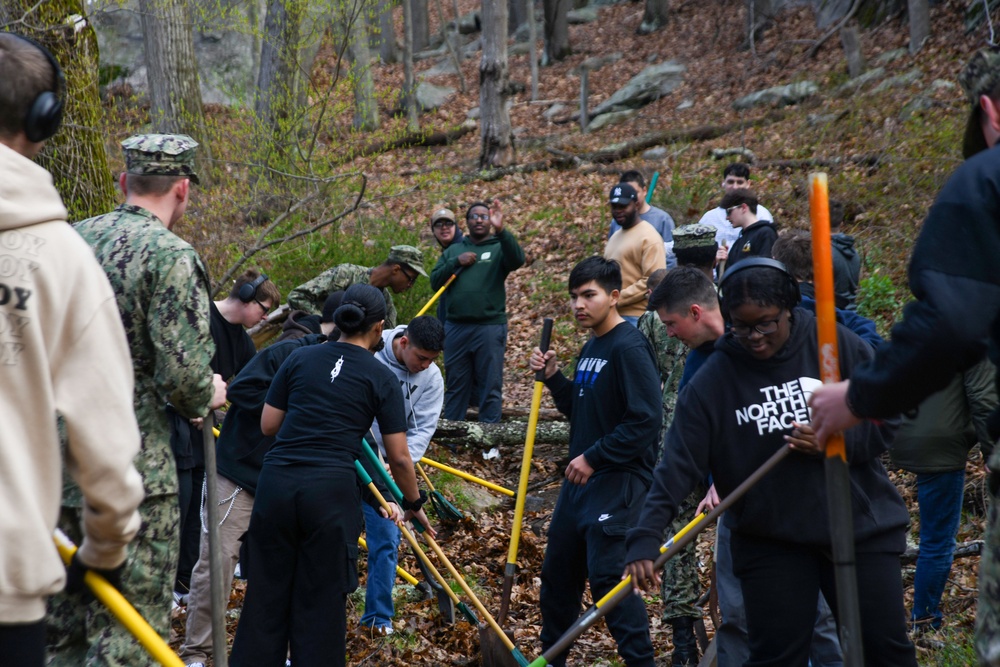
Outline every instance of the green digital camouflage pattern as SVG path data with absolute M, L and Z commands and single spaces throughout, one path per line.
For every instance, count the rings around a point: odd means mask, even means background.
M 678 339 L 668 336 L 666 329 L 655 312 L 647 311 L 640 318 L 637 324 L 638 329 L 650 342 L 654 350 L 662 386 L 663 421 L 661 427 L 657 461 L 662 457 L 666 432 L 672 422 L 680 379 L 683 373 L 688 350 Z M 668 620 L 685 616 L 700 617 L 701 613 L 696 604 L 700 594 L 697 558 L 694 542 L 665 564 L 661 589 L 664 604 L 663 619 Z M 678 515 L 664 536 L 664 541 L 677 532 L 693 519 L 696 507 L 704 495 L 704 489 L 695 491 L 680 507 Z
M 321 314 L 324 302 L 330 293 L 340 290 L 345 290 L 353 284 L 370 284 L 371 268 L 348 264 L 341 264 L 325 271 L 306 283 L 295 288 L 289 293 L 288 304 L 292 310 L 303 310 L 313 314 Z M 384 328 L 388 330 L 396 326 L 397 313 L 388 289 L 380 288 L 386 303 L 386 318 Z
M 387 261 L 393 263 L 398 263 L 405 264 L 414 270 L 421 276 L 428 277 L 423 265 L 423 259 L 421 251 L 415 247 L 410 245 L 398 245 L 391 248 Z
M 176 495 L 164 495 L 145 499 L 139 508 L 142 523 L 138 534 L 128 547 L 128 553 L 121 576 L 121 593 L 165 641 L 169 640 L 172 591 L 179 551 L 179 509 Z M 53 667 L 152 667 L 159 664 L 151 658 L 135 639 L 100 602 L 92 601 L 88 604 L 78 595 L 69 595 L 62 592 L 49 599 L 47 620 L 47 666 Z M 78 508 L 63 508 L 58 526 L 78 544 L 82 538 L 80 528 L 83 512 Z
M 195 158 L 198 142 L 186 135 L 144 134 L 132 136 L 121 142 L 125 160 L 127 173 L 138 175 L 184 176 L 197 184 L 201 184 L 195 169 Z
M 134 464 L 142 476 L 147 496 L 177 493 L 177 478 L 165 405 L 169 401 L 181 415 L 194 418 L 206 415 L 214 393 L 210 363 L 215 350 L 209 327 L 209 284 L 206 270 L 193 248 L 171 232 L 150 212 L 125 203 L 110 213 L 77 223 L 74 227 L 91 246 L 109 278 L 129 341 L 135 376 L 134 407 L 142 438 L 142 446 Z M 64 498 L 64 504 L 77 505 L 72 495 Z
M 975 646 L 982 665 L 993 667 L 1000 667 L 1000 509 L 995 495 L 987 490 L 988 512 L 980 563 L 978 583 L 979 591 L 975 628 Z M 988 466 L 992 471 L 1000 470 L 1000 447 L 995 446 L 988 462 Z
M 672 420 L 677 398 L 678 385 L 683 372 L 688 350 L 678 339 L 669 337 L 665 327 L 655 312 L 647 311 L 639 319 L 637 326 L 639 330 L 650 342 L 654 351 L 662 388 L 663 420 L 661 427 L 657 460 L 662 457 L 662 445 L 667 430 Z
M 697 541 L 692 541 L 689 545 L 667 562 L 664 567 L 661 584 L 661 594 L 663 602 L 662 620 L 667 621 L 682 617 L 701 618 L 702 612 L 697 603 L 701 593 L 697 555 L 695 547 Z M 697 506 L 707 491 L 705 485 L 699 484 L 695 491 L 682 502 L 676 517 L 662 537 L 664 542 L 675 535 L 695 518 Z

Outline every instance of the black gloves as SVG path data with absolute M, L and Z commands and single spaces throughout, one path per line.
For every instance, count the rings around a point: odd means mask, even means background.
M 94 598 L 84 581 L 85 573 L 90 570 L 102 576 L 114 587 L 120 590 L 121 586 L 121 578 L 125 563 L 113 569 L 105 570 L 89 567 L 80 560 L 78 552 L 74 552 L 71 562 L 67 568 L 67 576 L 65 589 L 67 593 L 81 595 L 87 603 Z

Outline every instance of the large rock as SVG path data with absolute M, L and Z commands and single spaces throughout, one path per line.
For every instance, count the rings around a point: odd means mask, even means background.
M 194 42 L 203 102 L 230 105 L 251 103 L 256 77 L 260 46 L 258 22 L 262 24 L 267 7 L 259 0 L 240 2 L 236 0 L 205 1 L 192 1 L 191 16 L 195 23 Z M 87 8 L 97 34 L 100 53 L 100 66 L 104 72 L 115 72 L 110 82 L 123 81 L 141 94 L 148 90 L 141 21 L 136 0 L 109 1 L 99 0 Z
M 775 104 L 779 106 L 785 106 L 798 103 L 818 92 L 818 87 L 813 81 L 801 81 L 790 84 L 770 88 L 752 93 L 736 100 L 732 104 L 733 108 L 737 110 L 749 109 L 755 106 L 770 104 Z
M 834 95 L 841 95 L 852 94 L 868 84 L 885 76 L 886 72 L 885 68 L 880 66 L 869 70 L 837 87 L 834 91 Z
M 450 76 L 458 74 L 458 70 L 452 57 L 446 57 L 439 61 L 427 70 L 419 74 L 420 78 L 429 78 L 443 76 Z
M 567 11 L 567 20 L 570 25 L 578 25 L 590 23 L 597 21 L 598 17 L 598 11 L 596 7 L 592 6 L 588 6 L 581 8 Z
M 416 95 L 419 109 L 422 111 L 430 111 L 438 108 L 444 105 L 451 96 L 456 92 L 455 88 L 443 86 L 438 86 L 425 82 L 420 82 L 417 86 Z
M 608 126 L 622 123 L 630 119 L 636 115 L 637 111 L 633 109 L 618 111 L 601 114 L 592 120 L 588 125 L 587 131 L 595 131 Z
M 923 72 L 918 68 L 914 68 L 903 74 L 893 77 L 887 79 L 882 82 L 875 88 L 873 92 L 881 92 L 892 88 L 909 86 L 919 81 L 923 77 Z
M 668 94 L 674 90 L 681 84 L 686 67 L 678 62 L 672 60 L 648 67 L 643 70 L 605 101 L 595 107 L 591 112 L 592 117 L 607 113 L 639 108 Z

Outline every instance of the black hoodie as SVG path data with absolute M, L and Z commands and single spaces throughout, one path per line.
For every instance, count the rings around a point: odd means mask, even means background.
M 854 310 L 860 279 L 861 259 L 854 246 L 855 240 L 853 236 L 841 233 L 831 234 L 831 242 L 833 257 L 833 263 L 835 298 L 835 304 L 838 309 L 845 310 Z
M 710 471 L 720 496 L 724 498 L 785 443 L 782 437 L 792 431 L 791 421 L 808 421 L 807 402 L 812 389 L 820 383 L 815 318 L 799 307 L 794 310 L 789 340 L 771 359 L 755 360 L 729 332 L 717 342 L 716 349 L 680 395 L 673 425 L 667 436 L 665 454 L 654 472 L 654 480 L 637 527 L 628 532 L 626 562 L 656 558 L 663 530 L 676 515 L 678 506 Z M 734 532 L 820 547 L 830 545 L 824 459 L 792 452 L 725 514 L 725 521 Z M 908 511 L 878 458 L 888 447 L 894 425 L 864 423 L 845 432 L 850 473 L 855 540 L 860 551 L 902 552 Z M 872 355 L 870 346 L 838 324 L 839 356 L 842 376 L 846 378 L 854 366 Z

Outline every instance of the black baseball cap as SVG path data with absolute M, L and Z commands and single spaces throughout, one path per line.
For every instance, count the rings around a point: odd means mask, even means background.
M 619 204 L 624 205 L 638 200 L 638 195 L 635 189 L 627 183 L 617 183 L 611 190 L 609 200 L 610 204 Z

